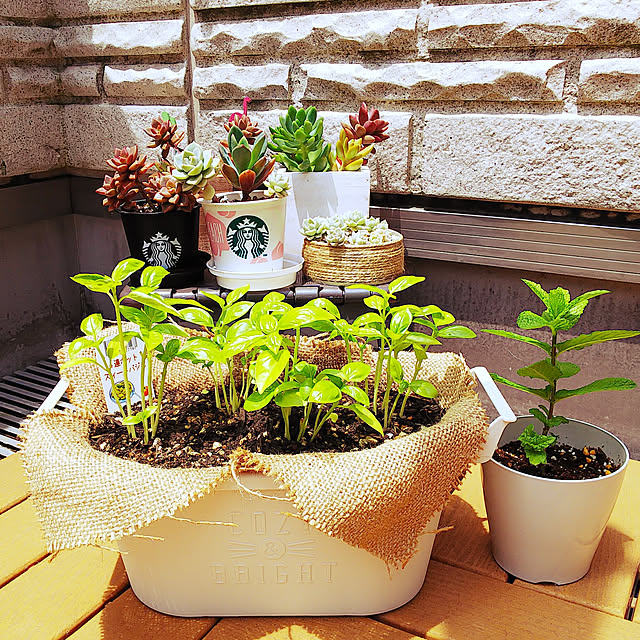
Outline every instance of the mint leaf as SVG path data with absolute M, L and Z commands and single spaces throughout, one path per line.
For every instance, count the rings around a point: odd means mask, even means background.
M 518 317 L 516 322 L 517 322 L 518 327 L 525 330 L 536 329 L 550 326 L 546 319 L 541 316 L 530 311 L 523 311 Z
M 526 456 L 530 463 L 535 466 L 547 462 L 546 449 L 557 441 L 557 436 L 553 435 L 546 435 L 538 434 L 532 425 L 528 425 L 521 434 L 518 439 L 520 441 Z

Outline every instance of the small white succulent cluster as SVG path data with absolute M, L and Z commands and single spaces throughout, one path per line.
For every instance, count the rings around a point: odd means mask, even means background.
M 287 196 L 291 186 L 288 179 L 283 171 L 278 170 L 273 172 L 269 178 L 264 182 L 265 188 L 265 195 L 268 199 L 273 197 L 282 198 Z
M 361 212 L 355 210 L 333 217 L 328 218 L 322 217 L 308 218 L 303 221 L 301 232 L 308 240 L 324 241 L 331 246 L 369 246 L 385 244 L 403 239 L 399 232 L 389 229 L 387 221 L 371 217 L 367 217 Z

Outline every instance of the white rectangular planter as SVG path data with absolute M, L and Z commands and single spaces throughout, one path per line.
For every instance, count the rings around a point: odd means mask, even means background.
M 285 244 L 285 253 L 301 255 L 302 241 L 300 226 L 305 218 L 321 216 L 329 218 L 348 211 L 358 210 L 368 216 L 370 199 L 370 172 L 367 166 L 358 171 L 308 172 L 285 172 L 285 174 L 293 187 L 287 201 Z
M 303 615 L 369 615 L 393 609 L 412 599 L 423 583 L 441 512 L 434 515 L 419 540 L 418 550 L 403 569 L 388 569 L 385 562 L 364 550 L 356 548 L 323 533 L 291 514 L 297 511 L 291 502 L 258 497 L 240 489 L 234 480 L 229 480 L 175 515 L 183 520 L 164 518 L 118 542 L 132 588 L 139 599 L 151 608 L 168 614 L 182 616 Z M 256 473 L 241 473 L 240 480 L 243 485 L 262 494 L 284 497 L 286 493 L 270 478 Z M 213 522 L 236 525 L 207 524 Z

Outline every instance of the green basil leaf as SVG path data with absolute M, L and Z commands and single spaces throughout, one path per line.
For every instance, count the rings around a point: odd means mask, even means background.
M 132 274 L 144 267 L 145 263 L 141 260 L 133 258 L 128 258 L 119 262 L 113 270 L 111 276 L 114 281 L 121 283 Z
M 388 286 L 389 293 L 395 294 L 419 283 L 425 280 L 425 278 L 421 276 L 402 276 L 392 281 Z
M 92 336 L 96 334 L 103 329 L 103 316 L 99 313 L 95 313 L 88 316 L 81 321 L 80 327 L 83 333 L 88 336 Z
M 360 420 L 384 436 L 384 431 L 382 426 L 374 414 L 366 407 L 357 404 L 353 404 L 348 406 L 356 415 Z
M 97 274 L 77 274 L 70 279 L 79 284 L 92 291 L 102 293 L 107 293 L 116 287 L 117 283 L 110 277 Z

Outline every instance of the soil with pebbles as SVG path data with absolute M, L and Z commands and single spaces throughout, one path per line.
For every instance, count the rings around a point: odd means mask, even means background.
M 293 408 L 290 420 L 292 440 L 285 439 L 282 415 L 279 407 L 271 404 L 259 411 L 249 412 L 242 409 L 231 417 L 215 407 L 214 394 L 207 391 L 178 400 L 163 401 L 161 417 L 155 437 L 147 444 L 143 442 L 141 425 L 137 425 L 138 436 L 135 440 L 130 437 L 119 415 L 108 414 L 102 423 L 94 424 L 90 431 L 90 442 L 94 448 L 116 456 L 163 468 L 198 468 L 224 465 L 235 449 L 242 448 L 253 452 L 269 454 L 296 453 L 308 451 L 338 452 L 355 451 L 374 447 L 386 440 L 402 437 L 437 423 L 445 412 L 435 400 L 411 398 L 407 404 L 404 418 L 394 418 L 383 436 L 356 418 L 354 413 L 346 409 L 337 409 L 338 419 L 335 423 L 327 421 L 312 442 L 308 433 L 298 442 L 298 428 L 301 409 Z
M 621 467 L 598 448 L 585 446 L 582 450 L 565 444 L 555 444 L 547 449 L 547 464 L 533 465 L 529 462 L 519 441 L 512 441 L 495 450 L 493 459 L 510 468 L 528 475 L 551 479 L 571 480 L 592 479 L 611 474 Z

